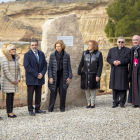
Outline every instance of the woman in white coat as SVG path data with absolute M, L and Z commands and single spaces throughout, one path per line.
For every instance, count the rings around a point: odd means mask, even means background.
M 16 52 L 16 48 L 13 44 L 9 44 L 6 49 L 3 49 L 4 56 L 2 60 L 2 72 L 1 87 L 1 91 L 7 95 L 6 98 L 6 106 L 8 117 L 13 118 L 17 117 L 16 116 L 13 112 L 13 107 L 14 93 L 18 92 L 18 84 L 20 80 L 20 69 L 18 61 L 19 57 L 19 56 Z

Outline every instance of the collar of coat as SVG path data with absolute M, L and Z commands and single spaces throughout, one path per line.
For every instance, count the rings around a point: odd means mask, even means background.
M 64 49 L 64 53 L 63 58 L 67 55 L 66 51 Z M 55 52 L 53 53 L 54 57 L 56 53 L 56 49 Z
M 84 51 L 87 53 L 85 54 L 89 54 L 90 52 L 89 50 Z M 92 52 L 90 53 L 95 53 L 94 54 L 98 51 L 96 50 L 95 50 Z
M 140 47 L 140 43 L 139 42 L 138 46 L 134 46 L 134 44 L 132 48 L 133 50 L 137 49 L 137 51 Z
M 5 47 L 4 49 L 2 49 L 3 54 L 4 54 L 8 61 L 13 61 L 12 55 L 8 52 L 7 51 Z M 20 58 L 19 54 L 16 53 L 15 58 L 16 59 L 18 60 Z
M 31 49 L 27 52 L 30 54 L 33 54 L 33 51 Z M 37 50 L 39 56 L 39 54 L 45 54 L 41 51 Z

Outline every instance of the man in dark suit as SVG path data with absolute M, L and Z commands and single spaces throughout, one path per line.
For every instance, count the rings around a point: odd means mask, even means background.
M 129 88 L 128 71 L 128 65 L 130 62 L 130 49 L 125 47 L 124 48 L 125 39 L 123 37 L 119 37 L 117 41 L 117 47 L 112 48 L 110 49 L 107 57 L 107 61 L 111 66 L 110 82 L 110 86 L 109 86 L 113 91 L 113 108 L 118 106 L 119 103 L 121 107 L 123 107 L 126 101 L 126 97 L 127 91 Z M 120 101 L 119 99 L 120 97 Z
M 28 103 L 28 107 L 29 115 L 34 116 L 35 116 L 35 113 L 45 113 L 47 112 L 45 111 L 40 110 L 41 96 L 42 85 L 45 83 L 44 76 L 47 70 L 47 64 L 44 53 L 43 52 L 38 50 L 38 41 L 35 39 L 31 39 L 30 42 L 30 48 L 31 48 L 26 54 L 25 52 L 24 59 L 24 66 L 26 73 L 26 82 L 28 95 L 27 97 Z M 34 109 L 32 105 L 33 103 L 33 96 L 35 90 L 35 112 L 34 114 L 33 110 Z

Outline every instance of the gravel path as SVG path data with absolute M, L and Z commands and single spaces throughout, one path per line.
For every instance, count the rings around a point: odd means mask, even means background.
M 51 113 L 47 112 L 46 114 L 39 114 L 34 117 L 28 115 L 27 107 L 17 108 L 14 109 L 14 113 L 19 117 L 13 119 L 7 118 L 6 114 L 6 110 L 0 110 L 0 113 L 3 118 L 0 122 L 0 139 L 11 140 L 46 140 L 50 139 L 57 140 L 61 139 L 70 140 L 106 140 L 140 140 L 140 108 L 133 108 L 130 104 L 126 104 L 125 108 L 118 107 L 113 109 L 111 108 L 112 104 L 112 95 L 103 95 L 96 98 L 96 108 L 92 109 L 87 109 L 84 107 L 79 107 L 69 106 L 66 108 L 66 112 L 61 112 L 57 109 Z

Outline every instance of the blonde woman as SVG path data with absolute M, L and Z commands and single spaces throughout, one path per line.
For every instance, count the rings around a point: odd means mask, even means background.
M 14 93 L 18 92 L 18 84 L 20 80 L 20 69 L 18 61 L 19 57 L 19 56 L 16 52 L 16 48 L 13 44 L 9 44 L 6 49 L 3 49 L 4 56 L 2 60 L 2 72 L 1 87 L 1 91 L 7 95 L 6 98 L 6 107 L 8 115 L 8 117 L 13 118 L 17 117 L 16 116 L 13 112 L 13 105 Z
M 57 94 L 57 89 L 59 86 L 60 103 L 60 111 L 63 112 L 65 111 L 65 106 L 66 94 L 69 82 L 72 77 L 72 73 L 70 61 L 70 57 L 68 53 L 65 52 L 65 46 L 63 41 L 61 40 L 59 40 L 55 43 L 54 48 L 56 49 L 55 52 L 50 55 L 49 65 L 48 70 L 48 76 L 49 80 L 48 84 L 50 91 L 51 89 L 50 97 L 50 101 L 48 111 L 51 112 L 53 111 L 54 106 Z

